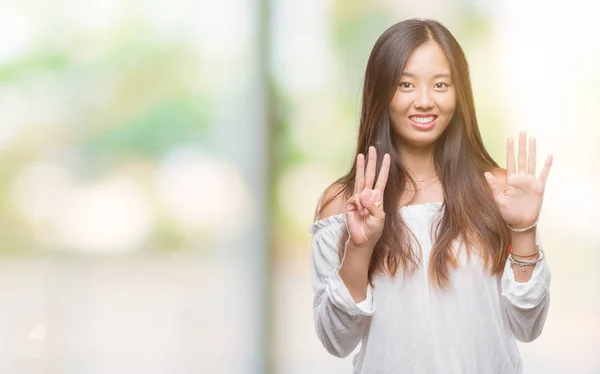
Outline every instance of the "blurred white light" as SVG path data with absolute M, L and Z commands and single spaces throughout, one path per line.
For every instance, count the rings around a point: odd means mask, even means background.
M 117 176 L 90 186 L 76 186 L 67 170 L 55 164 L 41 162 L 29 166 L 16 178 L 12 188 L 12 197 L 18 212 L 35 226 L 39 234 L 37 239 L 46 244 L 55 245 L 83 251 L 109 253 L 129 252 L 136 249 L 144 240 L 150 232 L 153 220 L 153 212 L 149 203 L 144 196 L 143 190 L 127 177 Z
M 31 222 L 36 224 L 53 221 L 61 211 L 64 205 L 66 196 L 65 195 L 71 187 L 71 178 L 67 170 L 58 165 L 47 162 L 39 162 L 23 168 L 23 171 L 15 177 L 11 192 L 13 200 L 18 212 Z
M 225 1 L 213 0 L 205 0 L 197 13 L 194 14 L 196 21 L 192 23 L 193 27 L 193 36 L 200 49 L 201 53 L 212 58 L 224 57 L 239 53 L 245 50 L 253 39 L 256 30 L 253 26 L 253 19 L 258 13 L 253 6 L 252 1 L 242 0 Z
M 544 211 L 541 217 L 554 227 L 561 227 L 567 232 L 580 240 L 592 242 L 598 242 L 600 239 L 598 232 L 598 222 L 600 222 L 600 210 L 597 209 L 600 204 L 600 198 L 597 193 L 598 189 L 598 182 L 590 175 L 583 175 L 559 169 L 550 173 L 548 181 L 549 185 L 544 196 L 544 204 L 556 214 L 544 216 Z M 577 193 L 573 193 L 573 181 L 578 180 Z M 581 217 L 581 219 L 565 219 L 565 217 Z M 565 196 L 569 197 L 567 200 Z
M 44 340 L 47 336 L 47 329 L 44 325 L 38 324 L 34 326 L 33 326 L 29 334 L 30 339 L 35 340 Z
M 190 229 L 204 229 L 215 232 L 221 232 L 240 229 L 252 216 L 249 195 L 243 182 L 236 170 L 232 165 L 214 159 L 203 157 L 197 152 L 190 150 L 179 150 L 168 156 L 163 162 L 160 169 L 158 185 L 160 198 L 170 214 L 183 225 Z
M 127 7 L 122 5 L 122 1 L 116 0 L 88 0 L 84 2 L 76 0 L 72 0 L 65 3 L 63 11 L 66 16 L 65 24 L 76 29 L 83 30 L 106 31 L 111 29 L 122 23 Z
M 15 60 L 30 49 L 31 37 L 31 30 L 25 13 L 10 3 L 3 4 L 0 13 L 0 35 L 2 35 L 2 41 L 0 44 L 0 62 L 5 62 Z
M 291 94 L 297 94 L 317 91 L 331 85 L 336 73 L 333 63 L 335 59 L 332 53 L 333 48 L 329 29 L 332 3 L 328 1 L 314 0 L 310 1 L 278 1 L 274 3 L 273 15 L 274 23 L 273 30 L 278 30 L 273 34 L 274 70 L 278 80 Z
M 145 197 L 142 189 L 126 177 L 113 177 L 112 179 L 87 187 L 81 187 L 73 188 L 69 193 L 66 203 L 57 219 L 57 233 L 62 244 L 70 248 L 83 251 L 105 253 L 120 253 L 134 251 L 141 245 L 151 231 L 154 216 L 150 205 Z

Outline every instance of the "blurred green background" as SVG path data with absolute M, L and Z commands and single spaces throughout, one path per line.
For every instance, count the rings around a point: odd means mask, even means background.
M 312 295 L 308 271 L 312 214 L 322 191 L 350 168 L 356 139 L 362 80 L 369 52 L 378 36 L 393 23 L 413 17 L 438 19 L 454 33 L 468 56 L 481 132 L 492 155 L 503 165 L 505 138 L 524 130 L 538 138 L 539 159 L 552 152 L 555 160 L 549 182 L 540 229 L 553 274 L 552 305 L 544 333 L 535 343 L 520 345 L 527 373 L 600 374 L 600 281 L 599 264 L 600 178 L 597 117 L 600 53 L 597 4 L 583 0 L 553 3 L 538 2 L 453 0 L 403 1 L 175 0 L 171 1 L 97 0 L 4 0 L 0 9 L 0 323 L 0 372 L 5 373 L 260 373 L 350 373 L 351 358 L 340 360 L 328 355 L 317 340 L 312 326 Z

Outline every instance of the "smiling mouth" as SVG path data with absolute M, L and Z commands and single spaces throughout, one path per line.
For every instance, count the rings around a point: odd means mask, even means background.
M 425 125 L 430 123 L 434 121 L 438 117 L 435 115 L 430 115 L 428 116 L 410 116 L 409 119 L 415 123 Z

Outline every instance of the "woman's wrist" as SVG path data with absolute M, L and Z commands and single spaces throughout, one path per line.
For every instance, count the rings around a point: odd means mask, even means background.
M 361 268 L 356 268 L 349 262 L 343 261 L 345 262 L 340 268 L 338 274 L 341 279 L 351 295 L 355 302 L 362 302 L 365 298 L 368 285 L 368 266 L 366 272 Z
M 539 217 L 538 216 L 535 220 L 529 219 L 519 221 L 521 222 L 514 223 L 506 222 L 507 226 L 511 231 L 512 232 L 520 233 L 525 232 L 531 230 L 536 227 L 539 221 Z
M 510 251 L 516 256 L 527 256 L 532 254 L 536 249 L 536 227 L 527 231 L 521 232 L 515 232 L 511 231 L 511 247 Z

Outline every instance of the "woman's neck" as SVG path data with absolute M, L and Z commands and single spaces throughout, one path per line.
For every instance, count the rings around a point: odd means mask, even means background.
M 411 176 L 417 183 L 416 190 L 411 186 L 407 186 L 402 193 L 399 201 L 399 205 L 419 204 L 423 203 L 444 201 L 444 193 L 443 188 L 436 173 L 434 159 L 434 148 L 433 146 L 428 149 L 421 148 L 401 147 L 399 153 L 403 166 Z
M 403 146 L 399 151 L 403 166 L 404 166 L 411 175 L 414 178 L 418 181 L 424 181 L 429 180 L 436 176 L 436 172 L 434 162 L 434 148 L 433 146 L 426 148 L 415 148 Z

